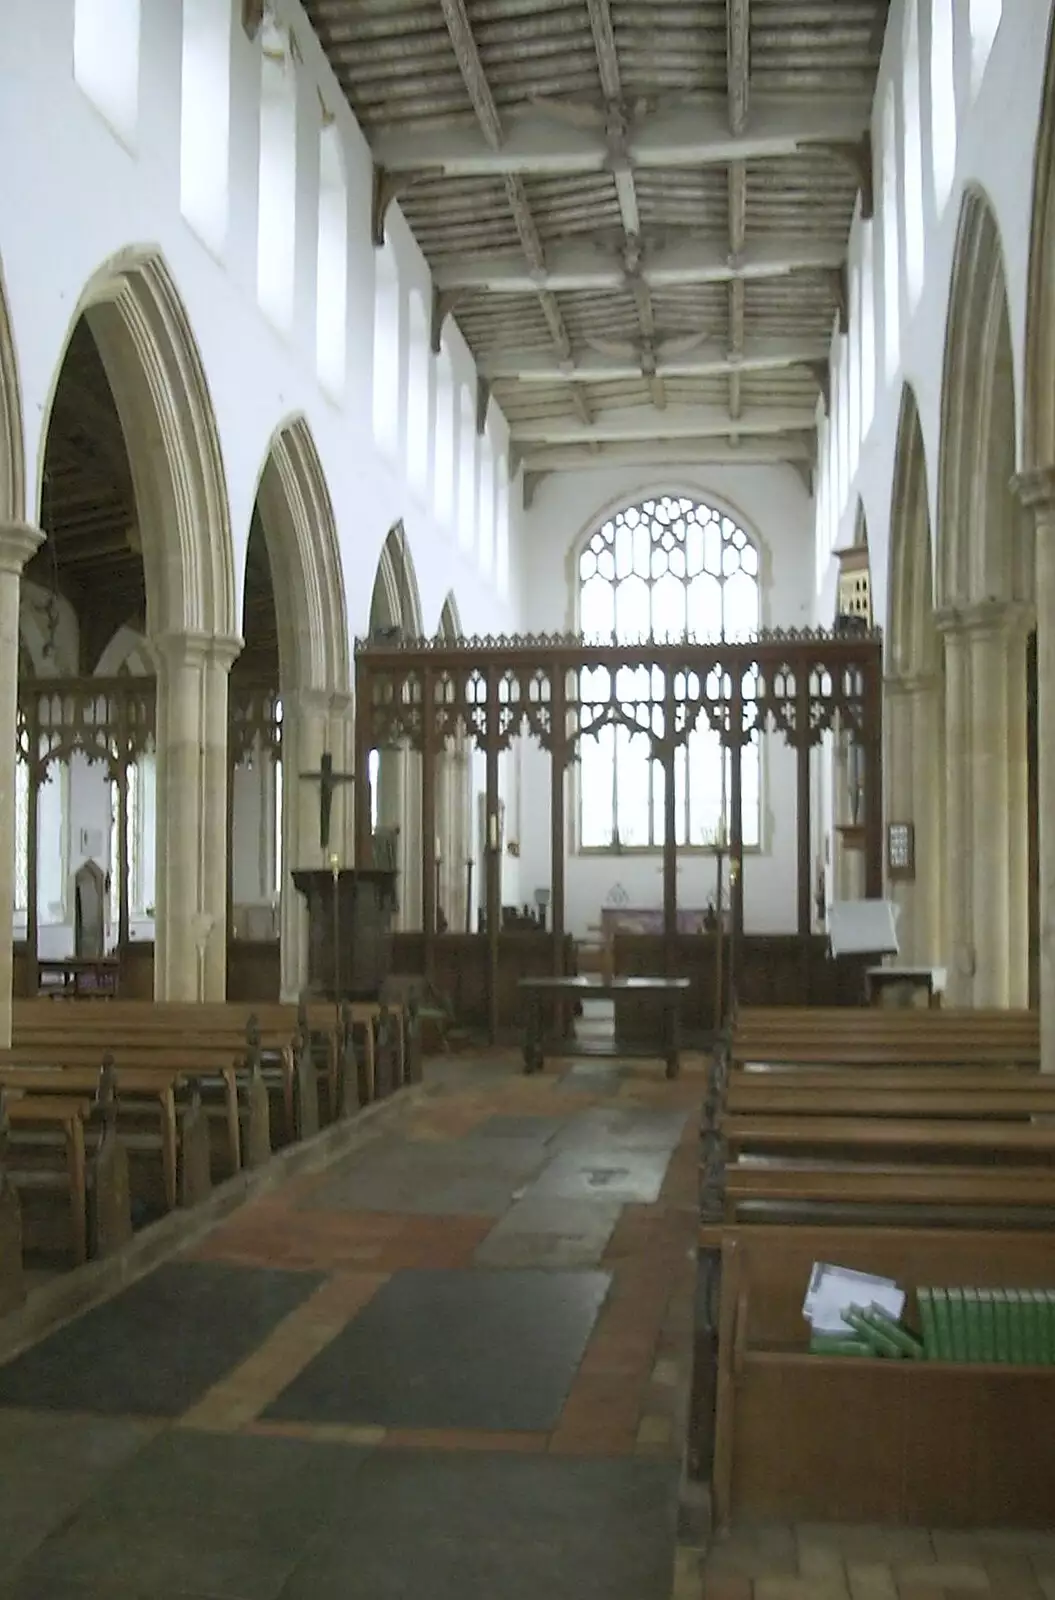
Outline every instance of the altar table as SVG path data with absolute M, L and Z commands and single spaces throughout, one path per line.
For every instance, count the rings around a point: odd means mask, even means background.
M 620 1057 L 628 1054 L 660 1056 L 665 1060 L 667 1079 L 677 1078 L 679 1070 L 682 1004 L 691 986 L 691 979 L 642 976 L 616 976 L 580 975 L 575 976 L 526 977 L 519 980 L 519 988 L 525 993 L 527 1004 L 524 1045 L 524 1069 L 527 1074 L 542 1070 L 544 1063 L 544 1004 L 546 1000 L 611 1000 L 636 995 L 657 995 L 663 1004 L 663 1036 L 661 1049 L 653 1050 L 643 1047 L 628 1050 L 626 1046 L 615 1044 L 609 1054 Z M 575 1040 L 557 1040 L 551 1047 L 551 1054 L 575 1054 Z

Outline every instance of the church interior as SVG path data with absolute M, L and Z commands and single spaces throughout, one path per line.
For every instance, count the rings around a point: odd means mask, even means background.
M 0 121 L 0 763 L 0 1103 L 0 1600 L 280 1600 L 484 1594 L 499 1600 L 1038 1600 L 1055 1595 L 1055 760 L 1044 732 L 1055 684 L 1055 260 L 1055 4 L 1050 0 L 27 0 L 6 0 Z

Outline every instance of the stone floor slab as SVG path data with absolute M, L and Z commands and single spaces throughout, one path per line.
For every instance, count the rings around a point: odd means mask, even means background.
M 555 1425 L 611 1279 L 605 1272 L 477 1271 L 396 1273 L 362 1312 L 279 1396 L 263 1415 L 279 1420 L 326 1421 L 408 1428 L 448 1428 L 546 1431 Z
M 464 1600 L 469 1595 L 508 1600 L 668 1600 L 673 1572 L 673 1535 L 677 1470 L 655 1464 L 558 1461 L 552 1458 L 503 1455 L 460 1457 L 391 1452 L 372 1457 L 350 1486 L 338 1523 L 298 1568 L 282 1600 L 391 1600 L 411 1594 L 427 1595 L 430 1600 Z
M 618 1204 L 654 1203 L 658 1198 L 670 1157 L 670 1150 L 597 1147 L 566 1150 L 555 1156 L 530 1186 L 530 1196 L 579 1200 L 596 1199 Z
M 513 1266 L 568 1267 L 599 1266 L 622 1209 L 620 1203 L 601 1200 L 568 1200 L 543 1196 L 530 1192 L 512 1206 L 491 1231 L 473 1255 L 476 1264 L 490 1267 Z
M 92 1309 L 0 1369 L 0 1405 L 102 1414 L 177 1416 L 257 1346 L 283 1318 L 311 1294 L 322 1279 L 316 1274 L 234 1267 L 203 1261 L 165 1264 L 106 1303 Z
M 501 1216 L 512 1202 L 514 1194 L 542 1169 L 547 1155 L 538 1140 L 510 1138 L 486 1140 L 470 1137 L 436 1143 L 401 1141 L 370 1149 L 362 1158 L 342 1164 L 302 1202 L 305 1209 L 372 1211 L 426 1215 L 464 1215 Z

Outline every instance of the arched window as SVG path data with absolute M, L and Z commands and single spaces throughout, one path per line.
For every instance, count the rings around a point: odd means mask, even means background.
M 861 426 L 862 440 L 868 435 L 874 415 L 876 380 L 875 287 L 874 255 L 876 242 L 874 226 L 870 222 L 862 225 L 861 240 L 860 340 Z
M 1001 22 L 1003 6 L 1001 0 L 969 0 L 969 21 L 971 44 L 971 83 L 972 95 L 976 94 L 981 84 L 992 48 Z
M 932 164 L 936 214 L 942 214 L 951 192 L 955 172 L 957 140 L 952 0 L 931 0 L 931 34 L 930 63 Z
M 154 915 L 156 873 L 156 755 L 151 751 L 140 756 L 127 770 L 128 864 L 128 902 L 130 917 L 146 918 Z M 110 783 L 110 924 L 115 933 L 119 922 L 119 802 L 117 784 Z
M 346 373 L 347 341 L 347 225 L 348 199 L 340 132 L 336 124 L 331 122 L 321 130 L 317 246 L 316 320 L 316 360 L 319 379 L 325 389 L 338 401 L 343 396 Z
M 295 69 L 288 30 L 265 18 L 261 33 L 261 67 L 257 285 L 259 303 L 266 316 L 282 331 L 288 330 L 292 321 L 295 284 L 297 99 Z
M 729 515 L 683 496 L 661 496 L 624 509 L 605 521 L 588 539 L 579 559 L 579 625 L 588 639 L 616 640 L 750 637 L 760 626 L 759 555 L 756 545 Z M 648 741 L 625 728 L 610 725 L 579 741 L 579 841 L 582 849 L 655 848 L 662 846 L 664 830 L 663 768 L 650 761 Z M 721 823 L 728 829 L 729 768 L 716 735 L 702 720 L 676 756 L 677 844 L 690 847 L 712 845 Z M 743 842 L 750 847 L 760 843 L 760 764 L 756 740 L 742 751 Z
M 458 523 L 459 544 L 464 551 L 471 552 L 475 543 L 477 514 L 476 481 L 476 435 L 473 405 L 468 389 L 463 386 L 461 390 L 459 418 Z
M 451 358 L 446 343 L 441 341 L 441 347 L 435 362 L 435 409 L 433 497 L 435 515 L 441 524 L 448 525 L 454 520 L 455 466 L 455 391 Z
M 904 21 L 903 50 L 903 104 L 904 136 L 902 170 L 903 176 L 906 287 L 909 311 L 914 309 L 922 289 L 924 270 L 924 233 L 922 173 L 921 73 L 918 0 L 907 0 Z
M 65 762 L 51 762 L 48 767 L 45 781 L 39 786 L 37 800 L 37 887 L 38 923 L 47 925 L 63 918 L 68 859 L 70 797 L 69 768 Z M 16 923 L 24 928 L 28 907 L 29 849 L 29 772 L 26 764 L 19 758 L 15 764 L 15 874 L 13 911 Z M 44 737 L 39 748 L 42 758 L 47 753 L 49 741 Z
M 398 451 L 400 432 L 400 289 L 397 268 L 392 250 L 387 243 L 375 252 L 375 296 L 373 370 L 373 428 L 375 442 L 380 449 L 394 457 Z
M 140 29 L 140 0 L 75 0 L 74 11 L 73 63 L 75 81 L 116 133 L 127 143 L 132 144 L 136 137 L 139 99 Z
M 229 140 L 232 7 L 229 0 L 183 0 L 183 24 L 180 133 L 180 207 L 186 220 L 212 252 L 221 255 L 226 245 L 229 187 Z
M 899 305 L 898 178 L 895 99 L 893 85 L 887 87 L 882 118 L 883 309 L 884 317 L 884 367 L 887 380 L 891 379 L 898 366 L 900 334 Z
M 429 449 L 429 383 L 430 357 L 428 329 L 421 294 L 414 290 L 410 295 L 409 318 L 409 351 L 408 366 L 406 464 L 410 483 L 422 492 L 427 488 Z

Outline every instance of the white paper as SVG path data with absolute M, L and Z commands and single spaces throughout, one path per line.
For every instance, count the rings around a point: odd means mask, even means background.
M 828 923 L 830 948 L 833 956 L 848 954 L 897 954 L 899 950 L 896 926 L 900 908 L 893 901 L 875 900 L 834 901 L 829 909 Z
M 851 1331 L 841 1314 L 852 1305 L 879 1307 L 896 1320 L 900 1319 L 907 1296 L 894 1280 L 823 1262 L 815 1262 L 803 1306 L 803 1315 L 816 1333 L 839 1333 Z

